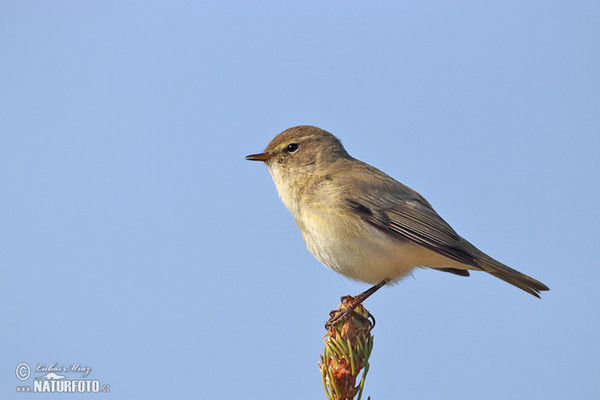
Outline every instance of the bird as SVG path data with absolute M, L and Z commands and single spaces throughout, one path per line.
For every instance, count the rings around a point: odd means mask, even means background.
M 383 286 L 397 282 L 417 268 L 427 268 L 466 277 L 473 271 L 484 271 L 538 298 L 541 292 L 550 290 L 545 284 L 506 265 L 487 255 L 461 236 L 440 216 L 423 196 L 376 168 L 350 156 L 338 138 L 327 131 L 311 125 L 300 125 L 285 130 L 274 137 L 262 153 L 247 155 L 246 160 L 265 162 L 283 203 L 293 216 L 301 232 L 308 249 L 325 266 L 351 279 L 374 285 L 355 298 L 352 309 Z

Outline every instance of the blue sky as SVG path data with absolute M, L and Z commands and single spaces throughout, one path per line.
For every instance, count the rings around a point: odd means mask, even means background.
M 546 283 L 551 289 L 540 301 L 483 272 L 467 279 L 422 269 L 395 287 L 382 289 L 365 304 L 376 317 L 375 346 L 365 393 L 375 399 L 534 399 L 597 398 L 600 363 L 599 235 L 600 61 L 600 6 L 594 2 L 346 2 L 20 2 L 0 4 L 0 178 L 1 248 L 0 315 L 4 323 L 0 351 L 0 398 L 24 398 L 14 371 L 19 363 L 69 366 L 77 363 L 92 368 L 89 377 L 110 385 L 110 392 L 92 395 L 39 395 L 54 398 L 152 399 L 175 398 L 324 398 L 317 362 L 322 351 L 323 323 L 342 295 L 362 292 L 366 285 L 347 280 L 326 269 L 308 253 L 293 219 L 280 201 L 266 168 L 243 157 L 261 151 L 276 133 L 296 124 L 313 124 L 337 134 L 350 154 L 379 168 L 423 194 L 459 233 L 494 257 Z

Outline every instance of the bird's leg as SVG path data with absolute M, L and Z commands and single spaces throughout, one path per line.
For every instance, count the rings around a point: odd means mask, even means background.
M 325 327 L 328 331 L 332 326 L 344 321 L 352 315 L 359 315 L 353 310 L 358 306 L 362 304 L 365 300 L 382 287 L 390 281 L 390 279 L 385 279 L 380 282 L 362 293 L 354 297 L 348 296 L 350 299 L 345 307 L 337 310 L 332 310 L 330 313 L 330 319 L 326 322 Z M 359 316 L 363 319 L 365 317 Z M 344 298 L 341 299 L 344 301 Z

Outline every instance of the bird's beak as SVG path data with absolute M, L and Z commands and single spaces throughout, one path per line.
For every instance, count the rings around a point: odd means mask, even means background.
M 245 157 L 246 160 L 257 161 L 266 161 L 276 156 L 274 154 L 262 153 L 258 153 L 260 154 L 255 154 L 249 155 Z

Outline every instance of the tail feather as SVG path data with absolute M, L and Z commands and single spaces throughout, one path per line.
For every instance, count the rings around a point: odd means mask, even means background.
M 489 260 L 485 259 L 478 259 L 477 262 L 480 267 L 485 271 L 508 283 L 517 287 L 534 296 L 540 298 L 539 292 L 543 291 L 548 291 L 549 289 L 546 285 L 533 278 L 492 259 Z
M 450 273 L 461 276 L 467 277 L 471 276 L 470 275 L 469 271 L 464 269 L 450 268 L 436 268 L 436 270 Z

